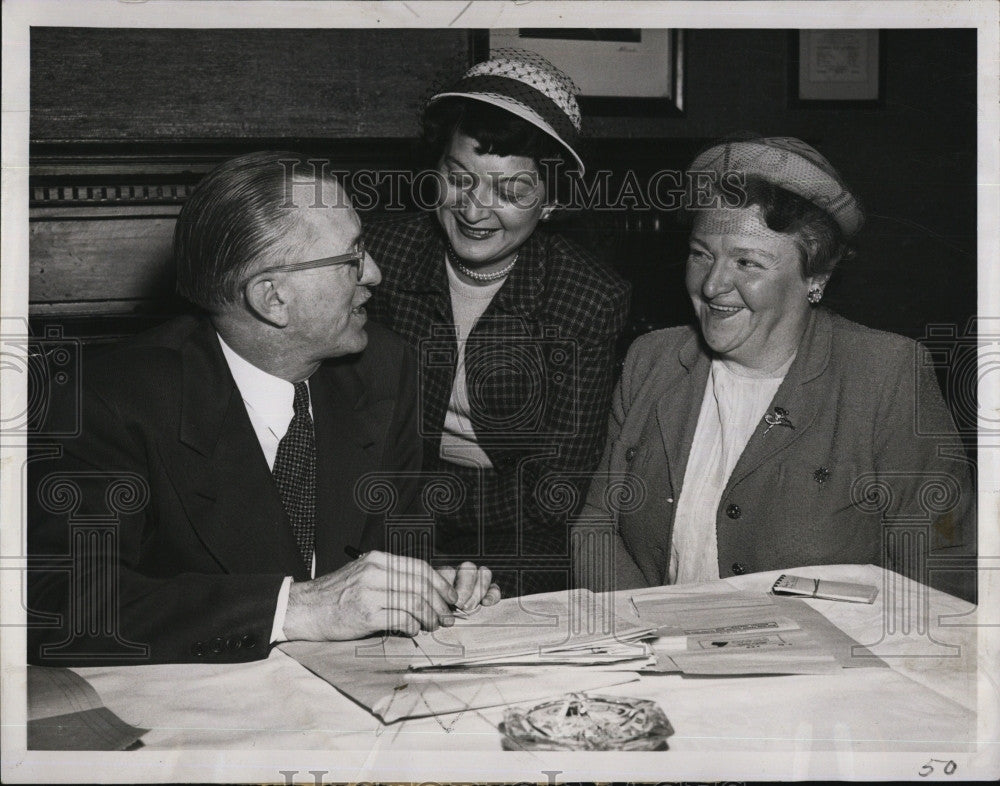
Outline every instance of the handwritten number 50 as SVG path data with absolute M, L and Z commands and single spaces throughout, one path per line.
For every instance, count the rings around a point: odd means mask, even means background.
M 942 760 L 931 759 L 929 762 L 923 765 L 919 773 L 920 777 L 926 777 L 934 772 L 933 764 L 943 764 L 943 774 L 951 776 L 957 769 L 957 764 L 951 760 L 946 761 Z

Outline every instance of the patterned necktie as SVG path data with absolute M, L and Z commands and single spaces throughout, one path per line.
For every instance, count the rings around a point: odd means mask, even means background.
M 307 571 L 311 570 L 315 531 L 316 503 L 316 452 L 313 424 L 309 411 L 309 391 L 305 381 L 294 384 L 293 416 L 286 433 L 279 443 L 273 470 L 273 475 L 283 506 L 288 517 Z

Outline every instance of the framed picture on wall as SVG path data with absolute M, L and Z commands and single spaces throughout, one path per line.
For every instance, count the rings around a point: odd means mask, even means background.
M 881 31 L 869 29 L 794 30 L 789 44 L 789 104 L 793 107 L 880 107 L 884 96 L 885 56 L 884 36 Z
M 471 35 L 474 61 L 487 60 L 491 52 L 504 47 L 527 49 L 541 54 L 571 77 L 581 92 L 579 98 L 582 111 L 593 116 L 655 115 L 683 115 L 684 101 L 684 32 L 676 29 L 513 28 L 478 31 Z

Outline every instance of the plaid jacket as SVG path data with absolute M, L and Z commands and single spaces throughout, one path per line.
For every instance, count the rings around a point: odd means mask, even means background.
M 523 548 L 528 531 L 549 530 L 565 536 L 565 519 L 581 506 L 590 475 L 600 458 L 615 369 L 615 341 L 624 328 L 629 308 L 629 285 L 615 273 L 600 265 L 590 254 L 559 235 L 536 231 L 521 248 L 517 265 L 470 334 L 466 347 L 466 373 L 475 439 L 492 461 L 495 476 L 482 484 L 481 514 L 472 510 L 483 530 L 517 527 Z M 418 350 L 421 425 L 428 465 L 437 467 L 440 439 L 455 373 L 457 349 L 446 271 L 444 236 L 433 214 L 425 214 L 373 224 L 366 231 L 366 246 L 382 270 L 383 280 L 368 303 L 369 315 L 402 335 Z

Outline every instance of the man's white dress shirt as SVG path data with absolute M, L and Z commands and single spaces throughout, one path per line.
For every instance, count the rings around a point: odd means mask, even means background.
M 293 417 L 294 384 L 263 371 L 240 356 L 217 334 L 222 351 L 238 389 L 267 464 L 272 472 L 280 441 L 287 431 Z M 292 577 L 288 575 L 282 584 L 278 597 L 270 641 L 274 643 L 287 640 L 283 633 L 283 629 Z M 315 554 L 313 554 L 311 576 L 315 577 Z M 310 390 L 310 416 L 312 416 L 312 399 Z

